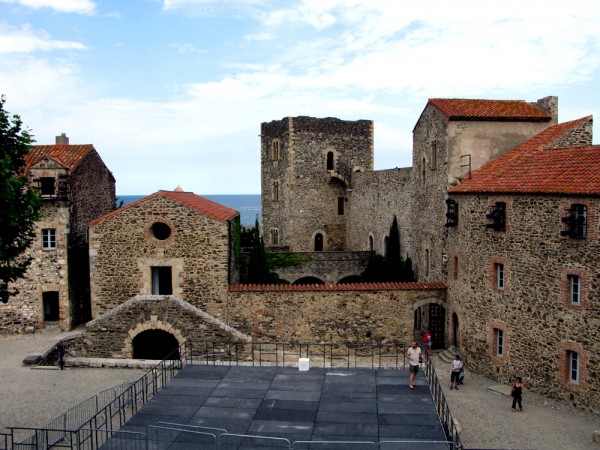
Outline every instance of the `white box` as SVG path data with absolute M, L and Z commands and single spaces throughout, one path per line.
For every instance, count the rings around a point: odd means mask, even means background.
M 298 365 L 299 371 L 308 371 L 310 366 L 309 359 L 310 358 L 299 358 L 299 362 Z

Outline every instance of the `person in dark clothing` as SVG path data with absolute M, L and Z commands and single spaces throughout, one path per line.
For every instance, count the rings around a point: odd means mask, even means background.
M 522 397 L 523 399 L 525 389 L 521 377 L 516 377 L 516 378 L 511 388 L 510 394 L 513 399 L 512 404 L 512 411 L 514 412 L 518 411 L 516 409 L 517 403 L 521 413 L 523 411 L 522 406 Z

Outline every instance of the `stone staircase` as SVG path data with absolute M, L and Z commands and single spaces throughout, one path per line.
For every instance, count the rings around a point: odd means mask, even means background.
M 440 361 L 450 364 L 454 359 L 454 357 L 457 353 L 462 359 L 462 355 L 459 351 L 455 346 L 451 346 L 446 349 L 440 351 L 436 351 L 438 357 Z

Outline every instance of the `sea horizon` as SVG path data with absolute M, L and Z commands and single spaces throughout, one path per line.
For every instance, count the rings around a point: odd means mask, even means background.
M 261 213 L 261 194 L 217 194 L 205 195 L 199 194 L 200 196 L 233 209 L 240 213 L 240 222 L 242 226 L 254 226 L 257 216 L 260 225 L 262 216 Z M 151 194 L 142 195 L 126 194 L 117 194 L 117 204 L 123 200 L 123 206 L 130 204 Z

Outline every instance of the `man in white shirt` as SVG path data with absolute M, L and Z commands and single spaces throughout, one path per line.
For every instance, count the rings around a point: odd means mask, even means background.
M 417 342 L 413 341 L 410 348 L 407 351 L 406 355 L 409 365 L 410 376 L 409 377 L 409 385 L 410 389 L 415 389 L 415 384 L 414 384 L 416 376 L 419 370 L 419 365 L 422 360 L 421 349 L 417 346 Z

